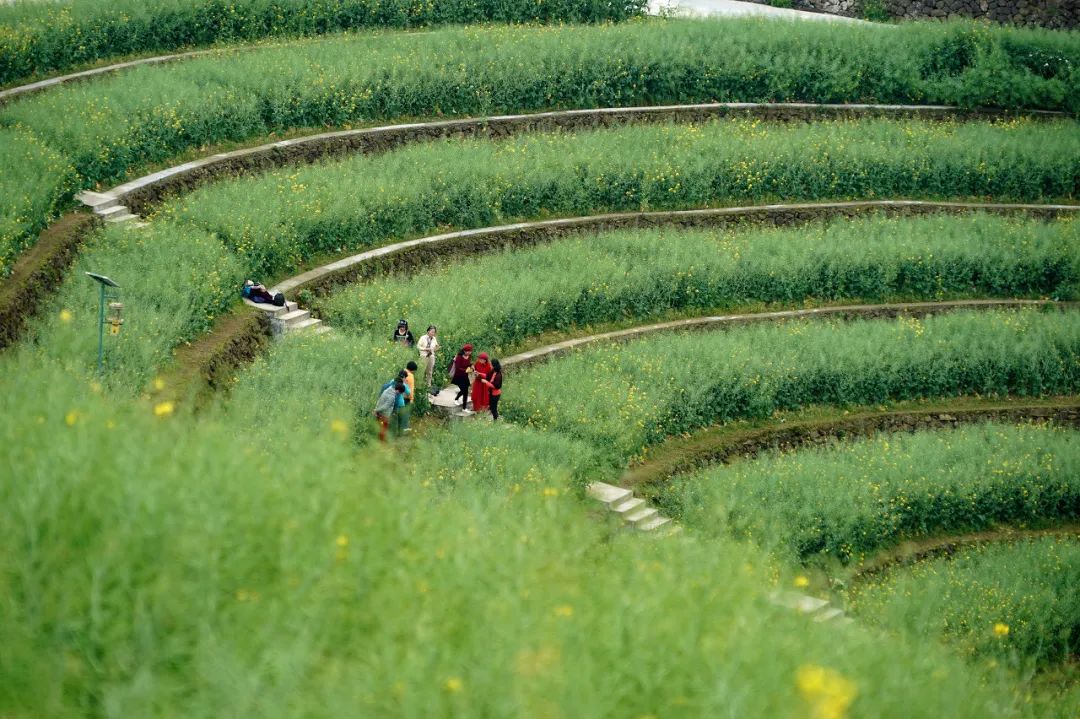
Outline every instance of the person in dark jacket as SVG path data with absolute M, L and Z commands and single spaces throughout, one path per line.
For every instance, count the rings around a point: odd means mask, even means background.
M 469 390 L 470 386 L 469 371 L 472 367 L 471 354 L 474 347 L 470 344 L 465 344 L 454 358 L 450 366 L 451 383 L 458 387 L 459 392 L 455 399 L 462 399 L 462 410 L 468 411 L 467 406 L 469 399 Z
M 405 319 L 400 319 L 392 337 L 393 341 L 400 343 L 407 347 L 411 348 L 415 345 L 414 337 L 409 328 L 408 323 Z

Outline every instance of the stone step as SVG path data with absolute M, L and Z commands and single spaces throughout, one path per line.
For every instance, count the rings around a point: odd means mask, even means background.
M 658 511 L 654 508 L 646 506 L 638 508 L 627 514 L 623 515 L 625 520 L 637 526 L 658 515 Z
M 289 324 L 285 325 L 285 330 L 290 333 L 303 331 L 321 324 L 323 323 L 320 319 L 310 318 L 294 324 Z
M 284 306 L 277 306 L 267 303 L 257 303 L 247 299 L 242 299 L 246 305 L 264 312 L 270 316 L 276 318 L 289 312 L 295 311 L 298 307 L 297 303 L 288 301 Z
M 305 321 L 311 317 L 310 311 L 306 310 L 296 309 L 284 313 L 275 315 L 276 319 L 280 320 L 287 327 L 291 327 L 299 324 Z
M 611 510 L 624 516 L 628 513 L 639 508 L 647 502 L 643 499 L 631 496 L 626 499 L 609 507 Z
M 588 485 L 587 494 L 591 497 L 609 506 L 613 505 L 625 500 L 633 495 L 631 490 L 600 482 L 594 482 Z
M 814 622 L 826 622 L 843 616 L 844 614 L 843 610 L 835 607 L 829 607 L 817 613 L 814 617 Z
M 117 224 L 137 219 L 137 216 L 127 211 L 125 207 L 121 209 L 125 210 L 121 213 L 115 214 L 105 218 L 105 223 Z
M 672 522 L 670 518 L 664 517 L 658 514 L 645 521 L 634 525 L 637 530 L 644 531 L 653 531 Z
M 115 204 L 105 209 L 94 208 L 94 213 L 105 219 L 109 219 L 126 214 L 131 214 L 126 206 Z
M 77 199 L 84 204 L 91 207 L 96 213 L 116 206 L 120 204 L 119 198 L 112 196 L 88 191 L 78 194 Z

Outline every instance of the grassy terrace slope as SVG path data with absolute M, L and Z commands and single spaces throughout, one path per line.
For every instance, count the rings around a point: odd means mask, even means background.
M 728 332 L 659 336 L 621 345 L 585 349 L 514 376 L 515 403 L 506 405 L 507 418 L 601 446 L 612 461 L 626 461 L 664 438 L 729 419 L 759 417 L 812 404 L 863 405 L 886 401 L 977 393 L 1034 395 L 1075 392 L 1080 385 L 1080 313 L 1015 312 L 956 313 L 932 318 L 850 322 L 797 322 L 742 328 Z
M 447 0 L 424 2 L 413 0 L 183 0 L 174 3 L 166 0 L 55 0 L 43 2 L 25 2 L 0 5 L 0 85 L 109 58 L 272 37 L 310 35 L 375 27 L 407 28 L 454 23 L 501 22 L 591 22 L 625 19 L 642 11 L 639 0 L 552 0 L 544 3 Z
M 1066 132 L 1074 123 L 937 124 L 913 122 L 831 123 L 804 126 L 766 125 L 744 121 L 691 126 L 666 125 L 566 134 L 541 134 L 492 142 L 449 140 L 410 147 L 395 152 L 215 184 L 165 206 L 146 229 L 110 228 L 90 242 L 53 309 L 75 312 L 77 322 L 67 326 L 55 321 L 40 335 L 45 345 L 89 339 L 74 329 L 96 307 L 84 291 L 81 270 L 108 267 L 124 287 L 127 306 L 147 319 L 121 338 L 115 357 L 124 374 L 115 378 L 130 387 L 142 387 L 174 345 L 205 330 L 235 300 L 234 289 L 247 276 L 269 277 L 290 271 L 307 258 L 371 246 L 451 227 L 473 227 L 554 213 L 579 214 L 624 208 L 672 208 L 746 200 L 763 201 L 780 196 L 810 199 L 867 194 L 990 194 L 1035 199 L 1075 195 L 1080 133 Z M 1040 292 L 1051 294 L 1053 279 L 1048 282 Z
M 873 439 L 762 457 L 726 467 L 717 467 L 680 477 L 665 493 L 664 504 L 690 525 L 714 534 L 750 539 L 783 555 L 800 561 L 825 557 L 856 563 L 902 541 L 985 530 L 1000 525 L 1024 528 L 1080 520 L 1080 432 L 1036 425 L 1018 426 L 987 424 L 935 432 L 886 435 Z
M 951 299 L 969 297 L 1080 299 L 1080 228 L 1075 220 L 1047 222 L 977 215 L 900 218 L 877 217 L 814 223 L 793 228 L 685 231 L 674 229 L 634 230 L 578 235 L 539 247 L 420 268 L 409 276 L 383 277 L 347 287 L 314 304 L 324 318 L 339 328 L 380 337 L 401 317 L 416 318 L 418 325 L 438 324 L 442 343 L 449 348 L 468 342 L 500 354 L 546 332 L 584 333 L 590 325 L 633 321 L 638 324 L 673 314 L 699 314 L 772 304 L 785 305 Z
M 31 187 L 14 187 L 0 199 L 0 226 L 17 220 L 17 234 L 0 238 L 0 256 L 10 260 L 76 189 L 123 179 L 133 171 L 207 145 L 248 141 L 293 128 L 344 126 L 397 118 L 570 108 L 659 104 L 717 100 L 764 101 L 931 103 L 1076 110 L 1078 51 L 1072 35 L 962 25 L 840 28 L 813 23 L 786 26 L 783 33 L 764 31 L 759 21 L 643 23 L 594 27 L 449 29 L 414 35 L 364 35 L 263 49 L 224 58 L 202 58 L 171 66 L 146 67 L 45 93 L 0 110 L 0 144 L 34 149 L 33 163 L 64 167 Z M 17 132 L 32 132 L 39 140 L 35 145 L 20 142 Z
M 1069 537 L 1052 537 L 968 548 L 950 557 L 940 558 L 901 568 L 871 582 L 857 584 L 851 589 L 849 605 L 861 618 L 915 635 L 939 637 L 960 647 L 966 654 L 991 657 L 1022 667 L 1032 662 L 1043 666 L 1075 657 L 1080 650 L 1080 596 L 1076 591 L 1080 578 L 1080 534 Z

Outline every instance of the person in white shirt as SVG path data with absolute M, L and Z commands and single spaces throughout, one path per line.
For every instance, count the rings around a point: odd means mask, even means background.
M 425 335 L 421 336 L 417 343 L 417 347 L 423 364 L 425 368 L 425 375 L 426 383 L 431 394 L 435 395 L 439 392 L 433 385 L 433 372 L 435 364 L 435 355 L 440 346 L 436 336 L 437 330 L 436 326 L 432 325 L 427 328 Z

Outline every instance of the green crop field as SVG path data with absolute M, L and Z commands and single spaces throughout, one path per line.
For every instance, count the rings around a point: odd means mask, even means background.
M 401 316 L 439 325 L 443 340 L 453 347 L 468 341 L 500 353 L 546 331 L 573 332 L 589 326 L 632 319 L 639 323 L 669 315 L 727 311 L 766 304 L 793 305 L 899 300 L 937 300 L 967 297 L 1034 297 L 1077 298 L 1080 275 L 1080 240 L 1075 221 L 1043 222 L 977 215 L 958 217 L 942 215 L 915 219 L 882 218 L 820 222 L 789 229 L 708 231 L 640 230 L 574 236 L 545 246 L 427 267 L 403 276 L 387 277 L 345 288 L 314 304 L 333 326 L 381 337 Z M 452 306 L 447 307 L 447 289 L 454 287 Z
M 213 45 L 197 58 L 99 75 L 10 101 L 0 109 L 0 337 L 12 338 L 0 357 L 0 717 L 571 717 L 1054 718 L 1080 715 L 1076 682 L 1076 543 L 1065 540 L 1080 512 L 1080 396 L 1080 313 L 1075 306 L 933 310 L 896 319 L 883 310 L 780 321 L 767 310 L 905 301 L 1079 299 L 1080 236 L 1070 208 L 991 215 L 976 203 L 1075 204 L 1080 182 L 1080 46 L 1076 34 L 962 22 L 857 25 L 643 19 L 639 2 L 282 0 L 65 0 L 0 6 L 0 86 L 131 56 Z M 142 218 L 85 231 L 71 212 L 75 194 L 229 149 L 312 132 L 471 115 L 709 101 L 939 104 L 1005 110 L 999 119 L 717 119 L 414 141 L 378 154 L 333 157 L 308 165 L 271 160 L 138 208 Z M 917 216 L 768 210 L 784 227 L 739 221 L 719 227 L 589 228 L 551 236 L 427 245 L 370 263 L 354 281 L 291 294 L 326 324 L 274 336 L 237 297 L 245 277 L 272 283 L 345 255 L 451 230 L 598 213 L 750 206 L 872 199 L 966 200 L 977 205 Z M 736 310 L 757 315 L 751 323 L 596 342 L 506 371 L 500 419 L 445 414 L 420 386 L 409 432 L 378 443 L 373 409 L 381 386 L 417 353 L 388 341 L 397 318 L 440 325 L 439 384 L 453 350 L 466 341 L 502 356 L 612 329 Z M 801 417 L 813 417 L 812 446 L 708 467 L 705 453 L 675 476 L 653 457 L 700 433 L 747 430 L 735 454 L 762 449 L 749 430 L 780 438 Z M 658 471 L 642 493 L 673 522 L 660 526 L 595 502 L 587 488 L 644 467 Z M 930 407 L 937 423 L 981 421 L 948 429 L 849 436 L 845 418 Z M 125 323 L 99 343 L 99 298 L 87 270 L 117 279 Z M 922 557 L 916 550 L 1037 532 L 1053 537 Z M 1062 117 L 1023 117 L 1028 110 L 1065 111 Z
M 1080 578 L 1080 546 L 1075 535 L 967 548 L 948 558 L 924 561 L 912 567 L 895 568 L 886 575 L 856 584 L 851 591 L 851 605 L 859 616 L 888 627 L 900 628 L 914 634 L 939 636 L 972 655 L 990 657 L 1022 667 L 1032 662 L 1042 665 L 1070 660 L 1080 648 L 1080 605 L 1075 588 Z
M 1026 527 L 1080 520 L 1080 455 L 1076 451 L 1080 433 L 1037 426 L 1015 427 L 990 424 L 939 432 L 887 435 L 878 439 L 776 455 L 687 475 L 669 488 L 665 503 L 688 523 L 712 533 L 750 539 L 777 552 L 803 560 L 820 555 L 848 562 L 860 562 L 901 541 L 974 532 L 999 526 Z

